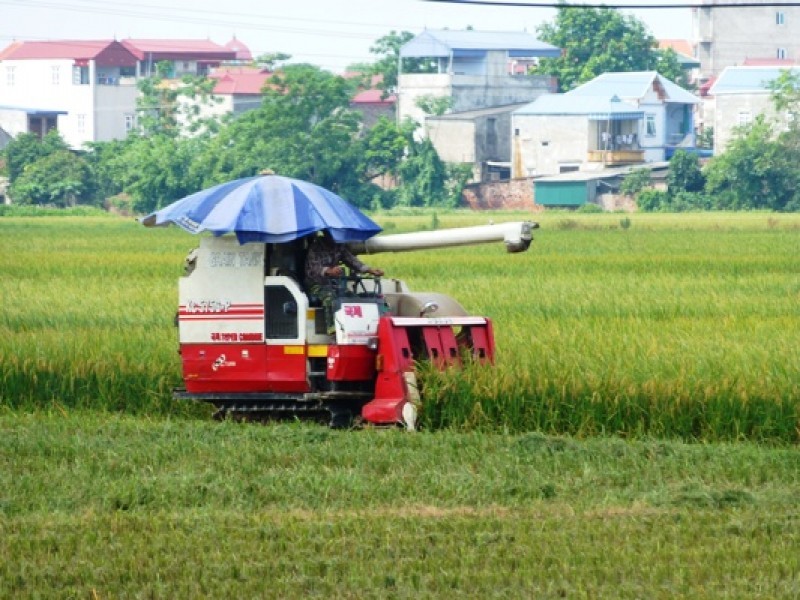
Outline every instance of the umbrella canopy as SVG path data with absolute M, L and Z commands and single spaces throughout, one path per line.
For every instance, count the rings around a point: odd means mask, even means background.
M 174 223 L 190 233 L 209 231 L 216 235 L 235 233 L 240 243 L 253 242 L 279 243 L 286 242 L 323 230 L 328 230 L 338 243 L 363 241 L 382 231 L 376 223 L 339 196 L 324 188 L 305 181 L 274 175 L 262 175 L 230 181 L 192 194 L 144 217 L 141 221 L 145 226 L 159 226 Z

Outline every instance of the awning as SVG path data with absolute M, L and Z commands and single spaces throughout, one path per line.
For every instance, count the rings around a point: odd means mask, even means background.
M 625 112 L 620 112 L 592 113 L 587 116 L 590 121 L 611 121 L 634 120 L 640 120 L 644 118 L 644 112 L 640 111 L 629 111 Z

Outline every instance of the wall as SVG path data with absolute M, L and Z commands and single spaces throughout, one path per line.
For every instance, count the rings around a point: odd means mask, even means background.
M 572 115 L 556 116 L 512 115 L 512 177 L 529 177 L 535 175 L 554 175 L 559 173 L 559 164 L 584 164 L 588 156 L 589 122 L 587 117 Z
M 720 94 L 715 97 L 714 125 L 714 154 L 718 155 L 723 152 L 733 137 L 734 130 L 740 123 L 740 113 L 749 113 L 751 122 L 760 114 L 764 114 L 769 120 L 776 119 L 776 115 L 773 103 L 768 92 L 759 94 Z M 786 123 L 786 115 L 781 115 L 780 119 L 782 123 Z
M 504 51 L 490 51 L 482 63 L 485 69 L 483 73 L 423 74 L 399 74 L 397 111 L 399 120 L 409 117 L 420 123 L 424 121 L 425 114 L 414 104 L 420 96 L 450 97 L 453 99 L 452 112 L 458 112 L 533 101 L 541 94 L 555 91 L 555 81 L 549 76 L 508 75 L 508 54 Z
M 474 210 L 484 210 L 501 209 L 542 211 L 542 207 L 535 205 L 533 194 L 533 180 L 528 178 L 505 181 L 468 185 L 464 190 L 462 196 L 462 204 Z
M 800 22 L 800 7 L 782 6 L 748 7 L 735 8 L 701 8 L 693 11 L 693 34 L 697 43 L 697 58 L 701 61 L 700 77 L 703 82 L 710 77 L 719 75 L 726 66 L 741 65 L 745 58 L 778 58 L 777 54 L 778 48 L 786 49 L 786 59 L 796 60 L 800 59 L 800 38 L 797 33 Z M 784 23 L 780 25 L 776 23 L 776 12 L 784 13 Z M 726 3 L 742 3 L 750 0 L 726 0 Z

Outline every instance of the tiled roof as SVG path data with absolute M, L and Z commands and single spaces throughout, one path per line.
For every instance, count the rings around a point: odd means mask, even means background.
M 260 95 L 265 83 L 272 75 L 272 73 L 250 68 L 244 68 L 229 68 L 216 71 L 209 76 L 217 81 L 214 88 L 214 94 L 227 95 Z
M 396 103 L 397 99 L 395 95 L 390 95 L 386 98 L 382 98 L 383 90 L 370 89 L 372 90 L 365 90 L 357 94 L 352 98 L 351 102 L 357 104 L 385 104 L 390 105 Z
M 660 39 L 657 41 L 659 49 L 671 49 L 677 53 L 690 57 L 694 56 L 694 51 L 690 41 L 683 39 Z
M 116 42 L 112 40 L 64 40 L 62 41 L 35 41 L 15 42 L 3 51 L 2 58 L 6 60 L 11 59 L 15 60 L 34 59 L 92 59 Z
M 158 60 L 182 59 L 215 61 L 228 60 L 233 60 L 237 57 L 234 51 L 209 40 L 147 39 L 125 39 L 122 44 L 141 60 L 151 59 Z
M 230 41 L 225 44 L 225 48 L 234 52 L 235 52 L 235 60 L 240 61 L 250 61 L 253 59 L 252 54 L 248 47 L 234 36 Z

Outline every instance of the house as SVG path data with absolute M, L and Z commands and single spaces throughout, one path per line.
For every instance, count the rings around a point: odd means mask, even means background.
M 542 94 L 556 89 L 555 81 L 550 77 L 518 73 L 514 66 L 514 61 L 560 56 L 560 49 L 540 41 L 533 36 L 523 32 L 503 32 L 436 30 L 425 30 L 400 48 L 400 71 L 398 75 L 398 119 L 410 118 L 422 124 L 426 116 L 416 101 L 427 96 L 450 98 L 452 112 L 462 112 L 531 101 Z M 435 66 L 435 72 L 421 73 L 408 71 L 406 65 L 412 61 L 422 61 Z
M 444 115 L 427 117 L 426 122 L 427 135 L 442 160 L 451 163 L 469 164 L 473 170 L 472 181 L 478 182 L 510 179 L 511 163 L 511 114 L 528 103 L 516 104 L 451 113 Z
M 380 117 L 385 117 L 389 119 L 394 120 L 396 116 L 396 111 L 397 96 L 393 94 L 386 96 L 382 90 L 376 89 L 367 89 L 359 92 L 350 100 L 350 108 L 359 112 L 362 114 L 363 124 L 366 129 L 370 128 L 377 122 Z
M 653 71 L 644 72 L 606 73 L 564 94 L 547 94 L 515 111 L 512 116 L 512 177 L 551 175 L 572 171 L 588 171 L 604 169 L 609 166 L 634 165 L 668 160 L 676 148 L 695 148 L 693 109 L 700 99 Z
M 205 76 L 209 74 L 212 69 L 227 61 L 236 61 L 239 52 L 217 44 L 209 40 L 142 39 L 126 39 L 121 43 L 135 55 L 138 61 L 138 77 L 148 77 L 156 74 L 156 65 L 161 62 L 169 62 L 171 66 L 167 78 L 179 78 L 185 75 Z
M 721 154 L 732 139 L 735 127 L 750 124 L 760 113 L 785 125 L 793 117 L 788 114 L 780 114 L 776 113 L 769 86 L 771 82 L 775 81 L 786 68 L 777 66 L 743 66 L 726 68 L 708 91 L 714 102 L 714 154 Z M 800 74 L 800 67 L 790 67 L 791 73 Z
M 657 42 L 659 50 L 672 50 L 676 55 L 677 60 L 681 67 L 685 71 L 686 80 L 689 84 L 693 84 L 698 80 L 700 66 L 700 62 L 695 56 L 694 48 L 690 41 L 682 39 L 659 39 Z
M 216 81 L 213 91 L 213 95 L 216 100 L 209 110 L 204 108 L 204 116 L 220 116 L 228 114 L 238 115 L 244 112 L 258 108 L 262 102 L 262 90 L 273 73 L 267 69 L 244 65 L 240 66 L 224 66 L 213 70 L 208 77 Z
M 0 53 L 0 127 L 13 137 L 27 131 L 41 135 L 56 128 L 70 147 L 78 149 L 88 142 L 123 139 L 136 125 L 137 80 L 153 73 L 158 62 L 170 61 L 170 76 L 179 77 L 185 74 L 204 75 L 224 61 L 235 60 L 238 52 L 205 40 L 68 40 L 40 42 L 30 41 L 13 43 Z
M 700 84 L 720 75 L 726 67 L 742 65 L 746 59 L 800 59 L 800 38 L 797 33 L 800 22 L 800 6 L 783 5 L 765 1 L 761 7 L 758 2 L 746 2 L 738 0 L 732 4 L 747 4 L 742 6 L 733 6 L 727 1 L 725 6 L 716 6 L 720 0 L 702 0 L 700 7 L 692 8 L 693 33 L 696 50 L 695 56 L 700 62 L 699 80 Z
M 111 140 L 124 137 L 135 124 L 135 110 L 137 66 L 137 57 L 120 42 L 105 40 L 82 40 L 78 41 L 18 42 L 10 46 L 0 54 L 0 127 L 13 136 L 26 132 L 42 135 L 56 127 L 70 147 L 79 148 L 86 142 Z

